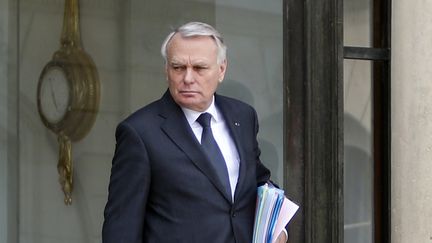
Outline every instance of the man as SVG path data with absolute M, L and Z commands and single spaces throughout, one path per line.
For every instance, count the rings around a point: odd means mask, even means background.
M 226 48 L 220 35 L 213 27 L 203 23 L 192 22 L 182 26 L 167 37 L 161 51 L 166 63 L 166 72 L 169 88 L 162 98 L 139 110 L 120 123 L 116 131 L 117 144 L 113 160 L 108 199 L 104 214 L 103 243 L 171 243 L 235 243 L 251 243 L 252 239 L 257 186 L 270 180 L 270 171 L 261 164 L 259 157 L 260 152 L 256 138 L 258 130 L 258 122 L 255 110 L 245 103 L 226 97 L 215 94 L 217 87 L 224 78 L 227 66 L 226 55 Z M 286 233 L 281 233 L 278 242 L 286 242 Z M 207 124 L 202 120 L 207 118 Z

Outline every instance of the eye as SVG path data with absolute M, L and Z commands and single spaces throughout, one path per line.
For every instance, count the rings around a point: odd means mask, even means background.
M 171 68 L 175 71 L 182 71 L 186 68 L 184 66 L 180 65 L 172 65 Z
M 202 71 L 207 69 L 207 67 L 205 66 L 195 66 L 192 68 L 196 71 Z

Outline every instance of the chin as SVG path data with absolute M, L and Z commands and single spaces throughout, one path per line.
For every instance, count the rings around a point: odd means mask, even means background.
M 180 105 L 183 107 L 196 111 L 200 111 L 200 112 L 205 110 L 207 108 L 203 108 L 202 106 L 196 104 L 188 103 L 181 103 Z

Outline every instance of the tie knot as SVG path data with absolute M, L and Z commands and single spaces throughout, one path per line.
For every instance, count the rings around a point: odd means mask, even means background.
M 210 113 L 203 113 L 197 118 L 197 122 L 203 127 L 210 127 L 210 123 L 212 116 Z

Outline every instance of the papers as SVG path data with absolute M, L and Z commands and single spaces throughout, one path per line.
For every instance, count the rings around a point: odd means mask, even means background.
M 255 219 L 253 237 L 253 243 L 273 243 L 293 216 L 299 207 L 284 196 L 284 191 L 266 183 L 265 185 L 258 187 L 257 198 L 257 206 L 255 215 Z

